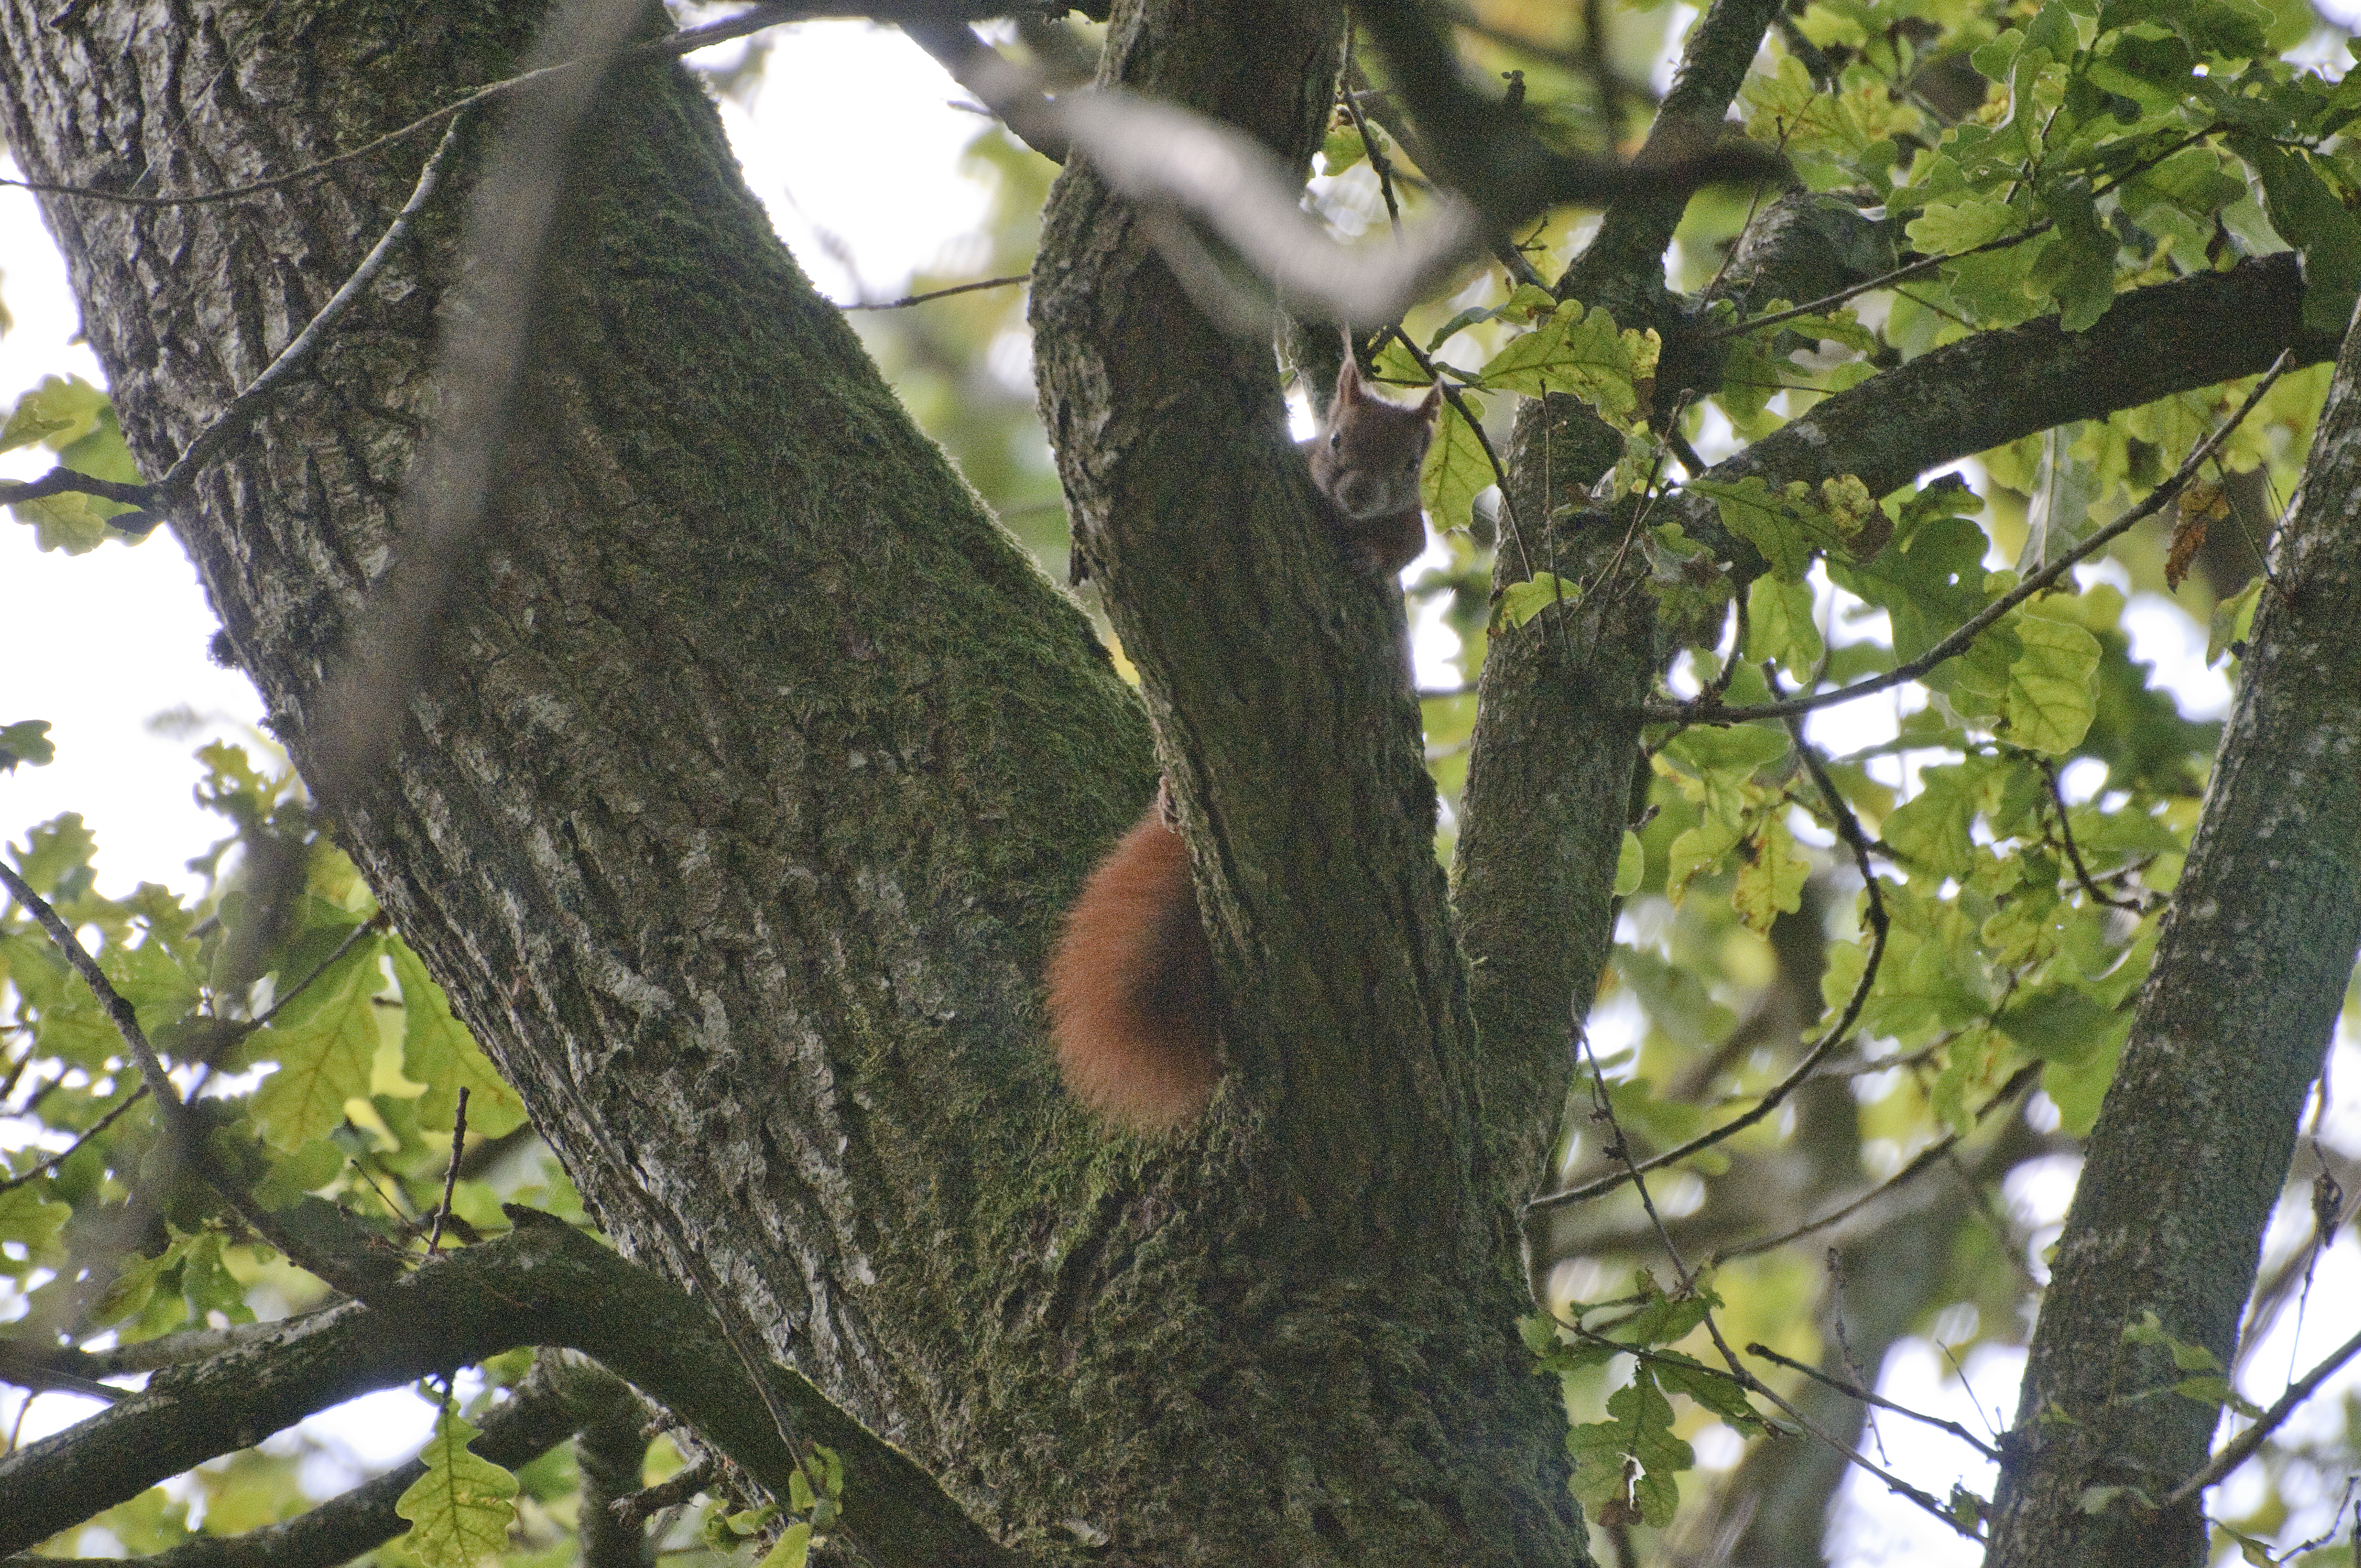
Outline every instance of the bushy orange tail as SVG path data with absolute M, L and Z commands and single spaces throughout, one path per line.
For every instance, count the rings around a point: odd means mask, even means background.
M 1048 971 L 1052 1033 L 1066 1087 L 1096 1113 L 1147 1135 L 1172 1131 L 1194 1120 L 1207 1103 L 1220 1075 L 1212 1020 L 1212 957 L 1197 910 L 1185 843 L 1165 819 L 1159 799 L 1095 869 L 1069 913 Z

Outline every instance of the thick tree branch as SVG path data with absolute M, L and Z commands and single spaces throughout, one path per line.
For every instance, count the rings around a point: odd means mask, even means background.
M 1717 134 L 1774 16 L 1784 7 L 1780 0 L 1718 0 L 1692 29 L 1674 83 L 1658 107 L 1638 163 L 1644 165 L 1677 148 L 1694 146 Z M 1640 187 L 1622 194 L 1609 205 L 1594 237 L 1559 286 L 1560 296 L 1614 306 L 1607 292 L 1636 285 L 1662 290 L 1662 261 L 1694 188 L 1673 185 Z M 1767 160 L 1754 177 L 1770 180 L 1784 172 Z
M 1749 47 L 1734 75 L 1698 82 L 1686 101 L 1661 106 L 1644 151 L 1629 164 L 1567 154 L 1547 146 L 1514 105 L 1481 95 L 1470 85 L 1431 7 L 1421 0 L 1360 0 L 1355 13 L 1370 40 L 1384 58 L 1393 83 L 1422 130 L 1438 177 L 1479 206 L 1491 225 L 1504 232 L 1553 207 L 1576 203 L 1640 201 L 1680 206 L 1698 187 L 1719 181 L 1768 176 L 1784 169 L 1784 159 L 1755 144 L 1723 140 L 1718 110 L 1697 113 L 1719 89 L 1725 104 L 1753 50 Z M 1763 14 L 1752 35 L 1757 44 L 1774 7 L 1762 0 L 1744 0 Z
M 202 1538 L 141 1559 L 142 1568 L 335 1568 L 407 1531 L 411 1525 L 395 1511 L 398 1499 L 424 1472 L 425 1465 L 415 1458 L 320 1504 L 294 1519 L 235 1536 Z M 620 1387 L 616 1379 L 593 1366 L 577 1365 L 553 1376 L 545 1371 L 546 1356 L 511 1397 L 484 1414 L 470 1451 L 507 1469 L 516 1469 L 565 1441 L 577 1425 L 575 1384 L 591 1382 Z M 0 1568 L 93 1568 L 121 1560 L 62 1560 L 27 1552 L 0 1559 Z
M 1565 1047 L 1566 1014 L 1586 1014 L 1612 938 L 1612 878 L 1621 835 L 1631 814 L 1641 704 L 1658 668 L 1653 601 L 1619 573 L 1622 528 L 1600 528 L 1585 492 L 1620 455 L 1620 437 L 1569 397 L 1530 403 L 1515 423 L 1503 510 L 1524 523 L 1516 549 L 1501 548 L 1493 572 L 1496 590 L 1545 570 L 1602 585 L 1575 614 L 1556 609 L 1492 639 L 1485 661 L 1455 858 L 1455 894 L 1481 1041 L 1488 1132 L 1500 1147 L 1496 1178 L 1519 1200 L 1544 1179 L 1543 1155 L 1558 1124 L 1574 1064 Z M 1598 303 L 1612 299 L 1623 325 L 1670 324 L 1662 282 L 1661 249 L 1686 198 L 1640 189 L 1610 203 L 1598 237 L 1560 282 L 1558 292 Z M 1676 87 L 1656 117 L 1668 145 L 1719 123 L 1776 7 L 1764 0 L 1718 0 L 1696 30 Z
M 701 1303 L 544 1214 L 511 1208 L 518 1227 L 506 1237 L 429 1262 L 377 1294 L 375 1304 L 353 1303 L 290 1321 L 281 1333 L 247 1343 L 213 1361 L 155 1376 L 147 1390 L 0 1461 L 0 1553 L 22 1551 L 162 1479 L 350 1398 L 529 1343 L 579 1349 L 691 1423 L 763 1486 L 785 1497 L 796 1464 L 737 1357 Z M 1010 1561 L 906 1454 L 873 1435 L 797 1374 L 773 1363 L 765 1377 L 808 1439 L 833 1446 L 845 1462 L 844 1530 L 884 1565 L 1000 1564 Z
M 1832 397 L 1711 471 L 1718 481 L 1759 475 L 1774 487 L 1856 473 L 1874 496 L 1883 496 L 1929 469 L 2070 421 L 2100 418 L 2176 393 L 2259 374 L 2287 350 L 2293 368 L 2323 362 L 2336 354 L 2335 339 L 2303 328 L 2301 315 L 2303 284 L 2296 255 L 2281 252 L 2218 271 L 2128 291 L 2086 333 L 2067 333 L 2053 317 L 1973 336 L 1931 352 Z

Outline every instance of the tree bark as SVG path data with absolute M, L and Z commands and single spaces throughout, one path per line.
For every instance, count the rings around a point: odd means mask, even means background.
M 1201 1135 L 1159 1148 L 1104 1133 L 1063 1096 L 1042 1043 L 1037 974 L 1053 925 L 1096 853 L 1151 792 L 1148 727 L 1082 618 L 981 510 L 766 230 L 697 87 L 675 68 L 619 71 L 573 148 L 474 565 L 458 576 L 388 767 L 335 797 L 335 828 L 624 1250 L 684 1273 L 675 1234 L 737 1294 L 772 1347 L 931 1469 L 1001 1540 L 1046 1552 L 1104 1536 L 1107 1561 L 1586 1563 L 1556 1404 L 1511 1332 L 1520 1304 L 1507 1197 L 1479 1162 L 1465 987 L 1431 849 L 1432 806 L 1387 596 L 1315 551 L 1311 491 L 1285 443 L 1267 352 L 1231 345 L 1187 315 L 1123 218 L 1073 175 L 1041 263 L 1043 298 L 1107 329 L 1101 374 L 1119 406 L 1049 388 L 1049 411 L 1085 509 L 1093 471 L 1114 487 L 1109 570 L 1208 882 L 1229 994 L 1288 999 L 1228 1034 L 1232 1080 Z M 530 17 L 93 5 L 49 27 L 43 6 L 6 0 L 0 97 L 13 149 L 40 181 L 176 195 L 273 176 L 368 140 L 515 66 Z M 436 334 L 466 332 L 459 180 L 298 385 L 212 473 L 179 523 L 225 627 L 221 648 L 254 677 L 299 768 L 318 772 L 329 685 L 400 531 L 413 452 L 437 416 Z M 428 150 L 426 139 L 250 198 L 189 207 L 45 197 L 135 453 L 156 473 L 308 318 L 374 239 Z M 1193 104 L 1279 89 L 1278 143 L 1299 154 L 1326 97 L 1340 16 L 1240 8 L 1122 16 L 1109 56 L 1128 79 Z M 1156 602 L 1219 586 L 1194 620 Z
M 2320 1066 L 2361 941 L 2361 660 L 2351 629 L 2361 609 L 2361 334 L 2347 334 L 2303 480 L 2279 537 L 2200 821 L 2114 1083 L 2093 1130 L 2036 1331 L 1998 1493 L 1990 1561 L 1998 1568 L 2067 1562 L 2163 1568 L 2207 1560 L 2202 1497 L 2158 1508 L 2205 1461 L 2216 1408 L 2165 1392 L 2180 1377 L 2165 1347 L 2125 1341 L 2124 1331 L 2152 1312 L 2173 1338 L 2203 1346 L 2228 1365 L 2266 1225 L 2286 1179 L 2301 1105 Z

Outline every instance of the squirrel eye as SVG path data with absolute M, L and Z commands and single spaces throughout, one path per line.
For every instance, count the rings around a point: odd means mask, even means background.
M 1330 432 L 1327 445 L 1332 452 L 1341 452 L 1342 439 L 1342 430 Z

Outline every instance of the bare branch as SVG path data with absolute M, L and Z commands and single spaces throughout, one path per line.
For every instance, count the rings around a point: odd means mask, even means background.
M 248 387 L 237 395 L 188 446 L 152 488 L 168 499 L 180 496 L 196 472 L 252 422 L 266 403 L 318 349 L 327 334 L 369 286 L 434 194 L 458 146 L 465 119 L 456 115 L 423 169 L 409 198 L 367 256 L 333 296 Z
M 1759 1343 L 1747 1345 L 1748 1353 L 1795 1371 L 1852 1398 L 1888 1410 L 1946 1431 L 1974 1448 L 1987 1460 L 1997 1461 L 2001 1456 L 1997 1448 L 1982 1441 L 1955 1421 L 1921 1412 L 1887 1398 L 1851 1381 L 1831 1376 L 1806 1363 L 1782 1354 Z
M 840 307 L 846 311 L 878 311 L 902 309 L 949 297 L 986 290 L 1027 283 L 1031 280 L 1028 274 L 972 281 L 904 297 L 895 301 L 881 302 L 858 302 Z

